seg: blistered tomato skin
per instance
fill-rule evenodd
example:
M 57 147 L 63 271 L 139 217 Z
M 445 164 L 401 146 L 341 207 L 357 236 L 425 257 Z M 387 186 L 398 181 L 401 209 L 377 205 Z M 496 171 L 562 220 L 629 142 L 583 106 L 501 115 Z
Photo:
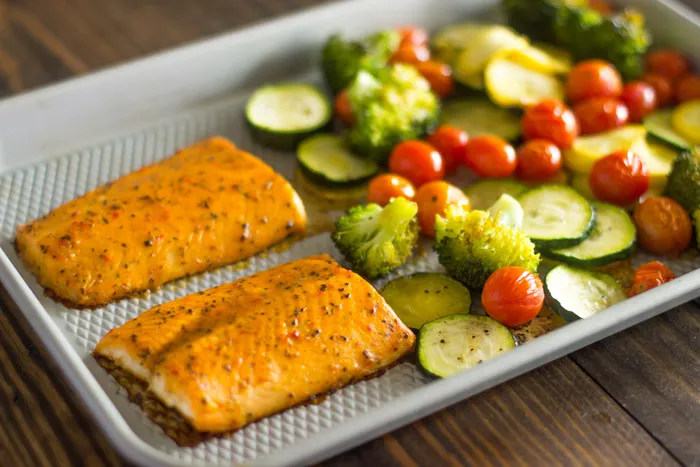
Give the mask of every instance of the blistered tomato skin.
M 617 151 L 597 161 L 594 165 L 589 176 L 589 185 L 595 197 L 599 200 L 622 206 L 628 206 L 637 201 L 649 188 L 649 177 L 647 169 L 640 157 L 631 151 Z
M 449 174 L 458 168 L 459 165 L 464 161 L 468 139 L 468 135 L 464 131 L 449 125 L 440 125 L 429 137 L 427 141 L 441 154 L 445 168 L 445 172 Z
M 392 151 L 389 160 L 389 170 L 393 173 L 401 176 L 409 180 L 416 188 L 428 182 L 442 179 L 445 174 L 445 170 L 442 158 L 438 151 L 431 144 L 416 140 L 409 140 L 398 144 Z
M 648 73 L 641 78 L 641 81 L 645 82 L 653 87 L 656 94 L 657 108 L 662 108 L 668 106 L 673 101 L 674 95 L 674 89 L 671 80 L 661 74 Z
M 388 61 L 393 64 L 400 63 L 415 65 L 429 60 L 431 55 L 429 49 L 424 45 L 420 45 L 404 44 L 399 47 L 392 55 Z
M 681 103 L 692 100 L 700 99 L 700 75 L 688 75 L 679 79 L 676 84 L 675 93 L 676 100 Z
M 626 84 L 620 97 L 629 110 L 629 121 L 637 123 L 641 122 L 644 118 L 655 110 L 657 106 L 657 99 L 655 90 L 650 84 L 640 81 L 634 81 Z
M 616 98 L 602 97 L 596 97 L 581 102 L 576 105 L 573 110 L 578 122 L 581 135 L 597 133 L 614 129 L 626 125 L 629 119 L 629 111 L 626 105 Z
M 687 249 L 691 241 L 692 235 L 692 223 L 688 214 L 680 204 L 670 198 L 661 196 L 647 198 L 635 208 L 633 219 L 637 228 L 637 233 L 640 246 L 650 253 L 662 255 L 678 255 Z
M 393 198 L 402 197 L 410 201 L 414 199 L 416 193 L 414 187 L 410 181 L 403 177 L 393 174 L 383 174 L 375 177 L 369 182 L 368 189 L 368 202 L 378 204 L 383 207 L 390 202 Z
M 471 204 L 460 188 L 443 181 L 434 181 L 421 186 L 418 191 L 415 197 L 415 201 L 418 205 L 418 219 L 421 231 L 425 235 L 431 238 L 435 236 L 435 232 L 434 228 L 436 215 L 443 215 L 447 206 L 454 204 L 460 204 L 468 210 Z
M 542 282 L 537 275 L 524 268 L 518 267 L 505 267 L 495 271 L 487 280 L 482 291 L 482 304 L 487 314 L 492 318 L 509 327 L 515 327 L 526 323 L 533 319 L 540 311 L 543 305 L 545 296 Z
M 567 77 L 566 86 L 566 93 L 569 103 L 574 104 L 595 97 L 617 97 L 621 94 L 623 86 L 622 78 L 612 64 L 602 60 L 593 59 L 580 62 L 573 68 Z
M 543 181 L 556 175 L 562 167 L 562 157 L 561 152 L 557 146 L 549 140 L 539 139 L 535 139 L 526 142 L 517 149 L 517 158 L 516 177 L 522 180 L 533 181 Z
M 443 62 L 431 60 L 415 64 L 418 71 L 430 84 L 431 89 L 439 98 L 443 99 L 451 94 L 454 86 L 451 67 L 447 64 Z
M 645 72 L 659 74 L 666 77 L 672 81 L 676 80 L 682 76 L 686 75 L 690 70 L 690 64 L 683 54 L 677 51 L 669 49 L 664 49 L 651 52 L 645 57 Z
M 579 134 L 579 125 L 575 116 L 572 110 L 560 101 L 552 99 L 546 99 L 531 107 L 526 110 L 521 123 L 522 127 L 523 135 L 526 140 L 535 139 L 547 139 L 551 141 L 561 149 L 565 149 L 571 147 L 575 139 Z
M 675 274 L 665 265 L 658 261 L 652 261 L 641 266 L 634 272 L 633 284 L 628 294 L 629 298 L 661 285 L 675 279 Z
M 489 135 L 485 135 L 470 139 L 467 143 L 465 155 L 465 163 L 468 168 L 477 175 L 484 178 L 505 178 L 510 176 L 514 173 L 517 163 L 515 150 L 509 143 L 498 137 Z
M 347 91 L 343 90 L 336 97 L 334 103 L 334 110 L 336 115 L 345 125 L 350 126 L 354 123 L 354 118 Z

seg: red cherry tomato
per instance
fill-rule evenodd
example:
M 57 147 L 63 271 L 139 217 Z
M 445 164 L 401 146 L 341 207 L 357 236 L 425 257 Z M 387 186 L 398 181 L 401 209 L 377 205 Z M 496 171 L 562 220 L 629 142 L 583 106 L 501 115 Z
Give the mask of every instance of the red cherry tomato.
M 581 135 L 597 133 L 620 127 L 626 124 L 629 118 L 629 112 L 627 106 L 619 100 L 615 98 L 603 97 L 594 97 L 581 102 L 576 105 L 573 110 L 579 124 Z
M 415 189 L 411 182 L 405 178 L 394 174 L 383 174 L 374 177 L 368 184 L 368 194 L 367 198 L 369 203 L 375 203 L 383 206 L 389 203 L 393 198 L 402 197 L 408 200 L 413 200 L 416 193 Z
M 480 177 L 487 178 L 506 178 L 514 173 L 516 166 L 516 154 L 514 148 L 504 140 L 498 137 L 489 135 L 484 135 L 469 140 L 466 145 L 465 156 L 465 162 L 468 168 Z
M 439 98 L 444 98 L 450 95 L 454 87 L 451 67 L 447 63 L 431 60 L 429 60 L 415 65 L 419 73 L 430 83 L 431 89 Z
M 424 184 L 419 188 L 414 200 L 418 205 L 418 219 L 421 231 L 425 235 L 429 237 L 435 237 L 435 232 L 434 228 L 436 215 L 444 215 L 446 207 L 452 204 L 461 204 L 468 210 L 470 206 L 469 200 L 460 189 L 444 181 L 434 181 Z
M 629 111 L 629 118 L 631 122 L 639 123 L 648 115 L 656 109 L 657 101 L 655 89 L 650 84 L 640 81 L 634 81 L 626 84 L 620 97 L 627 107 Z
M 675 87 L 675 96 L 677 101 L 682 102 L 693 100 L 700 99 L 700 75 L 686 75 L 678 80 Z
M 533 319 L 540 311 L 543 305 L 545 296 L 542 282 L 538 276 L 525 268 L 511 266 L 496 270 L 487 280 L 482 291 L 482 304 L 487 314 L 494 319 L 509 327 L 515 327 L 526 323 Z
M 637 229 L 637 237 L 640 247 L 651 253 L 661 255 L 678 255 L 687 249 L 692 239 L 693 225 L 687 211 L 677 202 L 670 198 L 662 196 L 653 196 L 647 198 L 636 206 L 633 215 L 633 219 Z
M 428 45 L 429 37 L 427 33 L 424 29 L 413 26 L 406 26 L 398 29 L 398 31 L 401 37 L 401 41 L 400 45 Z
M 579 133 L 579 127 L 574 113 L 565 105 L 561 102 L 553 99 L 545 99 L 537 104 L 528 108 L 525 112 L 522 122 L 523 135 L 525 139 L 548 139 L 562 149 L 569 148 Z
M 647 191 L 650 182 L 647 169 L 640 157 L 630 151 L 617 151 L 597 161 L 594 165 L 589 176 L 589 185 L 595 197 L 599 200 L 623 206 L 627 206 L 637 201 L 641 195 Z
M 602 60 L 593 59 L 580 62 L 571 70 L 567 77 L 566 88 L 567 99 L 573 104 L 594 97 L 618 97 L 622 90 L 622 78 L 612 64 Z
M 336 96 L 334 104 L 334 108 L 336 116 L 346 125 L 350 126 L 354 123 L 354 118 L 352 110 L 347 91 L 343 90 Z
M 389 170 L 394 173 L 402 176 L 409 180 L 417 187 L 431 181 L 443 179 L 445 171 L 442 158 L 438 151 L 431 145 L 421 141 L 414 140 L 411 140 L 400 143 L 394 147 L 389 159 Z
M 404 45 L 401 45 L 392 55 L 388 61 L 393 64 L 397 63 L 401 63 L 415 65 L 422 62 L 428 61 L 430 58 L 430 51 L 425 45 L 415 45 L 408 44 Z
M 684 55 L 677 51 L 668 49 L 664 49 L 651 52 L 645 56 L 645 71 L 649 73 L 659 74 L 673 81 L 688 73 L 690 69 L 690 64 Z
M 664 107 L 671 103 L 673 96 L 673 86 L 671 80 L 661 74 L 648 73 L 643 76 L 641 80 L 652 86 L 655 90 L 657 101 L 657 107 L 660 108 Z
M 457 169 L 460 164 L 464 161 L 468 139 L 466 132 L 457 128 L 447 125 L 442 125 L 435 130 L 429 137 L 427 141 L 441 154 L 445 168 L 447 175 Z
M 639 294 L 675 279 L 675 274 L 665 265 L 658 261 L 652 261 L 641 266 L 635 271 L 632 287 L 627 296 L 631 297 Z
M 561 167 L 562 163 L 562 159 L 561 152 L 555 144 L 547 140 L 541 139 L 535 139 L 527 142 L 520 146 L 517 152 L 517 160 L 516 175 L 519 179 L 533 181 L 541 181 L 552 177 L 557 174 Z
M 609 15 L 613 13 L 613 9 L 609 3 L 605 1 L 601 0 L 589 0 L 588 4 L 588 8 L 590 8 L 604 15 Z

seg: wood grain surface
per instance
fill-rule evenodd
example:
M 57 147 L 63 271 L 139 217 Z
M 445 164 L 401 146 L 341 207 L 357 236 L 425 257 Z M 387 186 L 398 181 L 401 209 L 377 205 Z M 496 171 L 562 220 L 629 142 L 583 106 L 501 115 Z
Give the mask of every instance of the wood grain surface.
M 700 316 L 696 305 L 686 305 L 447 409 L 323 463 L 332 466 L 386 465 L 390 466 L 485 465 L 604 465 L 619 466 L 700 465 Z M 0 96 L 11 95 L 259 21 L 323 2 L 316 0 L 0 0 Z M 0 291 L 0 466 L 102 466 L 125 465 L 99 431 L 60 375 L 5 291 Z

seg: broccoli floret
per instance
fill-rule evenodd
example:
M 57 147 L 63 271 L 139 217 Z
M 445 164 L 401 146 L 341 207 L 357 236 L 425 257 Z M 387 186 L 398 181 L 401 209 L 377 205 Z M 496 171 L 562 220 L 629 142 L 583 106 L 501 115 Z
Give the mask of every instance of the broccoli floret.
M 557 0 L 503 0 L 503 6 L 510 25 L 519 32 L 527 34 L 533 39 L 554 44 L 568 49 L 577 61 L 594 58 L 606 60 L 612 63 L 626 80 L 638 78 L 643 70 L 643 56 L 651 45 L 651 37 L 645 26 L 645 19 L 638 11 L 629 9 L 607 16 L 576 2 Z
M 322 50 L 321 65 L 325 80 L 334 93 L 341 91 L 351 84 L 360 70 L 364 70 L 374 74 L 384 67 L 392 53 L 396 50 L 400 42 L 400 34 L 395 31 L 383 31 L 358 41 L 346 40 L 338 34 L 332 35 L 327 41 Z
M 422 138 L 434 129 L 438 122 L 440 106 L 437 96 L 431 91 L 429 83 L 413 66 L 397 64 L 383 70 L 376 77 L 362 70 L 347 90 L 356 123 L 349 131 L 349 143 L 357 153 L 373 159 L 381 164 L 386 162 L 394 146 L 402 141 Z
M 665 196 L 675 200 L 685 208 L 688 213 L 694 213 L 700 206 L 700 155 L 694 151 L 685 151 L 678 155 L 672 167 L 665 190 Z
M 535 246 L 523 232 L 500 223 L 486 212 L 478 210 L 470 211 L 459 205 L 452 205 L 447 208 L 445 215 L 436 217 L 436 242 L 434 248 L 438 255 L 439 261 L 451 276 L 472 288 L 482 288 L 489 276 L 497 269 L 508 266 L 521 266 L 535 273 L 541 259 L 535 251 Z
M 373 203 L 354 207 L 338 220 L 332 239 L 338 249 L 352 265 L 353 270 L 369 279 L 377 278 L 404 264 L 411 254 L 419 238 L 419 229 L 416 216 L 418 209 L 414 202 L 398 197 L 383 208 Z

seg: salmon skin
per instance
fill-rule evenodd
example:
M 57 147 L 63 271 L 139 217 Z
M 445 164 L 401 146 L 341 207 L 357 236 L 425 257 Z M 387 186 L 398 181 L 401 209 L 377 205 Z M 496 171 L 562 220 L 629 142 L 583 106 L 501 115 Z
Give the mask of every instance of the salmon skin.
M 74 307 L 97 307 L 144 290 L 157 288 L 166 282 L 245 259 L 292 234 L 305 232 L 306 216 L 301 199 L 286 180 L 258 158 L 237 148 L 225 138 L 213 137 L 183 149 L 164 160 L 136 171 L 92 191 L 55 209 L 43 218 L 18 227 L 15 244 L 20 256 L 50 296 Z
M 149 393 L 167 407 L 176 410 L 196 432 L 222 433 L 231 431 L 372 375 L 394 364 L 414 346 L 415 336 L 398 318 L 379 293 L 361 277 L 342 267 L 327 255 L 318 255 L 281 265 L 245 278 L 154 307 L 123 325 L 108 332 L 97 345 L 93 354 L 103 366 L 121 368 L 148 385 Z

